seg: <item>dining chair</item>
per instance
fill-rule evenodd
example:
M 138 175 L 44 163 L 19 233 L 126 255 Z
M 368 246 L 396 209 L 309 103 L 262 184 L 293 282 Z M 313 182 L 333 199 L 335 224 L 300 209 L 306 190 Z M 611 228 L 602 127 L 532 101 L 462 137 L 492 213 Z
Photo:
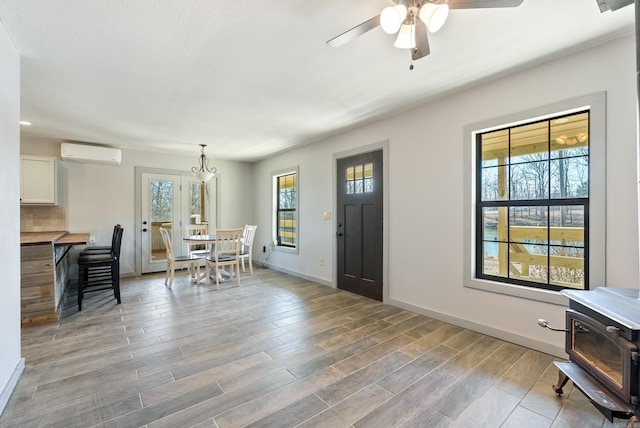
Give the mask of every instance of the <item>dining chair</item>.
M 213 244 L 212 255 L 206 258 L 206 271 L 207 283 L 210 283 L 211 271 L 213 268 L 216 279 L 216 286 L 219 290 L 220 273 L 217 271 L 224 266 L 231 266 L 230 276 L 236 275 L 238 287 L 240 285 L 239 256 L 243 231 L 242 227 L 235 229 L 216 229 L 215 236 L 217 241 Z
M 188 254 L 204 258 L 210 254 L 210 249 L 208 245 L 204 244 L 193 244 L 187 243 Z M 208 235 L 208 226 L 205 224 L 188 224 L 186 227 L 187 232 L 187 236 L 191 236 Z
M 159 229 L 166 251 L 167 268 L 165 278 L 165 285 L 168 285 L 168 288 L 172 288 L 173 281 L 176 267 L 182 268 L 180 267 L 188 266 L 192 278 L 200 278 L 200 257 L 194 255 L 178 256 L 175 255 L 171 237 L 167 229 L 160 227 Z
M 253 242 L 257 225 L 245 225 L 243 229 L 243 237 L 239 256 L 241 261 L 242 267 L 242 271 L 245 272 L 245 259 L 248 259 L 250 274 L 253 275 L 252 260 L 252 254 Z

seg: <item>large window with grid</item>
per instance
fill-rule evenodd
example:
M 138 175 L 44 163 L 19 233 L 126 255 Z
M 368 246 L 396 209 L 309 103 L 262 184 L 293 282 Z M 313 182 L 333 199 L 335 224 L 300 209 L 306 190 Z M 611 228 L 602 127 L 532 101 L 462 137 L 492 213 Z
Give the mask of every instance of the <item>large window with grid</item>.
M 275 191 L 275 233 L 276 239 L 275 244 L 280 247 L 289 248 L 297 248 L 298 225 L 297 204 L 298 198 L 297 171 L 291 171 L 286 173 L 275 175 L 274 179 Z
M 589 109 L 476 134 L 476 263 L 476 274 L 478 278 L 549 290 L 574 289 L 588 289 L 589 255 L 590 114 Z

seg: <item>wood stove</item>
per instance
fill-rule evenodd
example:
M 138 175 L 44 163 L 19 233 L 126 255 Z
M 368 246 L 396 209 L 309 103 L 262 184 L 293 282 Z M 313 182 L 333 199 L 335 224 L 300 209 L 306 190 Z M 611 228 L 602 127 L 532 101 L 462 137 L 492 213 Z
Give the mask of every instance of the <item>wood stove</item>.
M 569 361 L 555 363 L 559 370 L 558 384 L 553 386 L 556 393 L 562 395 L 562 388 L 568 380 L 572 380 L 575 386 L 612 422 L 614 417 L 636 421 L 640 414 L 640 355 L 638 349 L 640 345 L 640 308 L 639 291 L 635 289 L 607 288 L 601 287 L 590 291 L 574 290 L 563 290 L 561 293 L 569 298 L 569 308 L 566 312 L 566 337 L 565 350 L 569 356 Z

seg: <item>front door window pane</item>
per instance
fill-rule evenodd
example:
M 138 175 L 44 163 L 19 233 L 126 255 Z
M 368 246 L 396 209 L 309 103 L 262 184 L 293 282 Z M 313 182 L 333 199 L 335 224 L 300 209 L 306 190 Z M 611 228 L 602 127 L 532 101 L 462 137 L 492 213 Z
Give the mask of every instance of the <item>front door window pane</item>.
M 374 181 L 374 167 L 373 163 L 369 163 L 365 164 L 361 164 L 350 166 L 345 169 L 345 188 L 347 194 L 368 193 L 373 192 L 375 184 Z

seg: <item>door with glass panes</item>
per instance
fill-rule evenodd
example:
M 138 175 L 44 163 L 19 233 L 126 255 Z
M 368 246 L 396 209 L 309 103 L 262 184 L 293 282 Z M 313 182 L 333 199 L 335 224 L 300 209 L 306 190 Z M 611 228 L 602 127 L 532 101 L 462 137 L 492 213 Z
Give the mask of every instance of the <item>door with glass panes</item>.
M 203 189 L 201 184 L 193 176 L 177 174 L 143 173 L 141 181 L 141 222 L 140 226 L 141 272 L 146 273 L 162 271 L 166 269 L 166 251 L 159 230 L 162 226 L 168 231 L 171 238 L 176 255 L 185 255 L 189 249 L 182 239 L 189 234 L 191 230 L 207 231 L 211 227 L 215 229 L 215 178 L 205 184 Z M 200 203 L 204 194 L 204 204 Z

